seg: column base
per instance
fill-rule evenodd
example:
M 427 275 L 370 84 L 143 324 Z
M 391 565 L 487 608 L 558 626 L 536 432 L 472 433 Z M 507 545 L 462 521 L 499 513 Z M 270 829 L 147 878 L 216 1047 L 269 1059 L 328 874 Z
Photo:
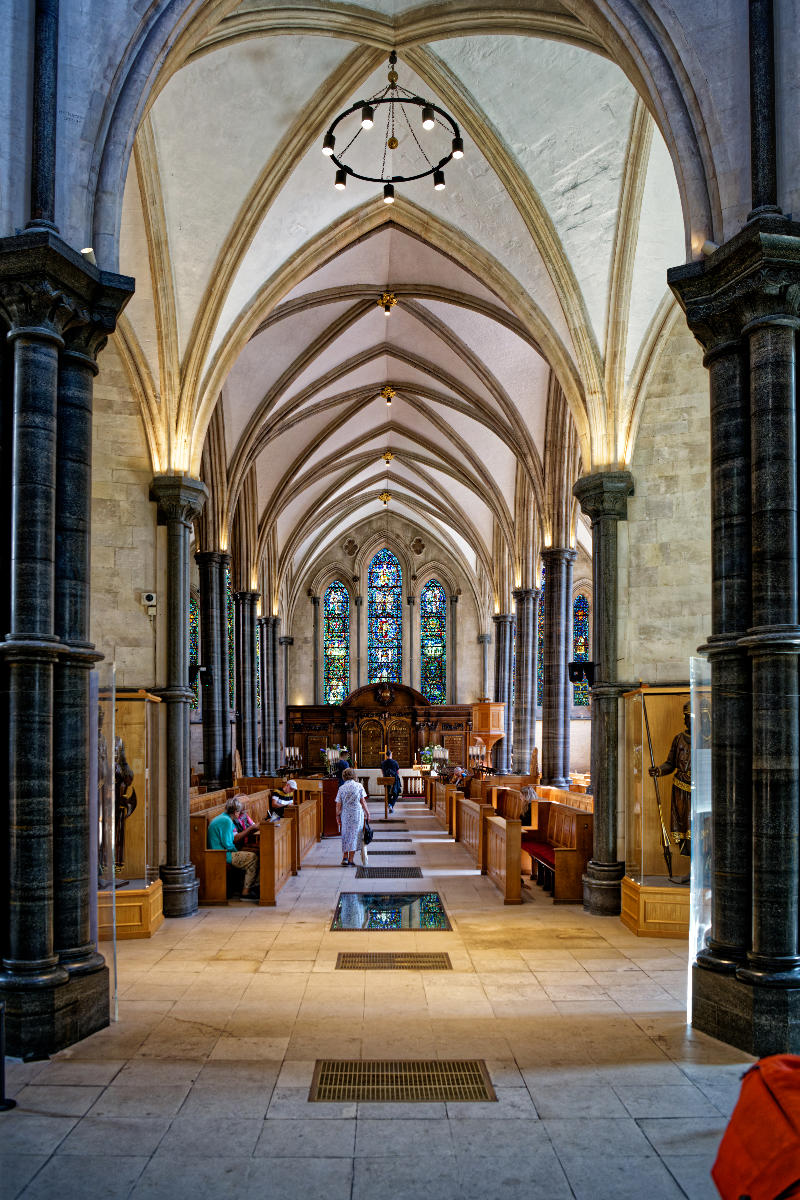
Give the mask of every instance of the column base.
M 757 1057 L 781 1053 L 800 1054 L 800 988 L 785 988 L 762 986 L 744 981 L 731 974 L 723 974 L 705 969 L 696 964 L 692 967 L 692 1026 L 696 1029 Z
M 732 974 L 745 963 L 746 955 L 743 950 L 738 952 L 732 947 L 708 939 L 706 946 L 697 955 L 697 964 L 706 970 L 724 974 Z
M 102 969 L 106 962 L 102 954 L 98 953 L 95 946 L 91 944 L 69 952 L 64 952 L 59 955 L 59 964 L 69 973 L 70 977 L 92 974 Z
M 199 903 L 198 899 L 199 885 L 193 864 L 179 867 L 163 865 L 158 869 L 163 886 L 163 912 L 165 917 L 185 917 L 193 915 L 198 911 Z
M 109 969 L 104 965 L 90 974 L 71 976 L 66 983 L 51 989 L 5 989 L 0 979 L 0 998 L 5 1002 L 6 1020 L 6 1053 L 28 1061 L 45 1058 L 108 1026 L 109 1022 Z
M 621 911 L 621 882 L 624 874 L 625 864 L 621 862 L 611 863 L 603 863 L 590 860 L 587 866 L 587 871 L 583 878 L 583 909 L 593 915 L 606 916 L 618 916 Z
M 546 779 L 544 777 L 541 781 L 541 785 L 555 788 L 561 790 L 569 790 L 571 783 L 571 779 L 568 777 L 554 777 Z

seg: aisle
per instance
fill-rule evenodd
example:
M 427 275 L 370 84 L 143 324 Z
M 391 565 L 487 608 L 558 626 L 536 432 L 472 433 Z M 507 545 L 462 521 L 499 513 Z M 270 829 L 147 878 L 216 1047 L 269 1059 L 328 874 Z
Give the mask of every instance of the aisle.
M 395 807 L 408 828 L 376 822 L 374 850 L 412 848 L 422 879 L 358 881 L 340 862 L 339 840 L 324 840 L 282 892 L 276 909 L 234 904 L 165 924 L 151 941 L 121 943 L 121 1022 L 43 1064 L 12 1065 L 9 1078 L 21 1108 L 1 1119 L 0 1173 L 7 1196 L 41 1197 L 100 1196 L 123 1200 L 218 1200 L 262 1194 L 272 1200 L 321 1194 L 326 1200 L 519 1199 L 714 1197 L 708 1172 L 747 1057 L 685 1027 L 686 945 L 632 937 L 616 919 L 591 918 L 576 906 L 555 906 L 534 887 L 520 907 L 504 907 L 493 884 L 477 874 L 465 850 L 450 839 L 419 801 Z M 307 1096 L 316 1059 L 323 1058 L 484 1058 L 496 1090 L 497 1104 L 309 1104 Z M 331 932 L 332 912 L 341 891 L 438 891 L 453 927 L 447 932 Z M 335 970 L 340 951 L 447 951 L 452 971 Z

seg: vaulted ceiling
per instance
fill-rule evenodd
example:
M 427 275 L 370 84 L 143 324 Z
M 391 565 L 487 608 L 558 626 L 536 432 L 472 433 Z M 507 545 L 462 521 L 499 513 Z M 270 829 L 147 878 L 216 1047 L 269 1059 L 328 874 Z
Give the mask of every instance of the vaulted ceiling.
M 279 589 L 308 572 L 330 546 L 383 507 L 378 494 L 388 486 L 393 510 L 431 532 L 475 578 L 491 579 L 498 536 L 514 561 L 520 487 L 530 494 L 544 541 L 555 532 L 547 466 L 560 451 L 546 442 L 567 426 L 547 419 L 556 396 L 568 408 L 585 470 L 629 461 L 643 390 L 675 312 L 666 290 L 665 269 L 684 258 L 684 233 L 677 186 L 665 144 L 633 87 L 587 32 L 556 3 L 530 5 L 504 20 L 481 18 L 479 6 L 449 20 L 450 5 L 273 5 L 243 2 L 206 35 L 156 96 L 139 132 L 124 198 L 120 267 L 138 279 L 118 336 L 139 394 L 155 468 L 198 472 L 208 421 L 221 404 L 228 478 L 219 521 L 227 526 L 248 475 L 255 477 L 261 555 L 271 546 Z M 379 185 L 350 180 L 345 191 L 334 190 L 332 165 L 320 152 L 323 133 L 336 113 L 385 86 L 387 49 L 398 46 L 400 84 L 451 111 L 464 132 L 465 158 L 447 166 L 445 192 L 433 191 L 430 178 L 398 187 L 394 206 L 383 205 Z M 393 169 L 402 171 L 416 154 L 412 133 L 400 131 Z M 399 301 L 388 320 L 375 300 L 386 289 Z M 387 382 L 396 390 L 389 407 L 379 393 Z

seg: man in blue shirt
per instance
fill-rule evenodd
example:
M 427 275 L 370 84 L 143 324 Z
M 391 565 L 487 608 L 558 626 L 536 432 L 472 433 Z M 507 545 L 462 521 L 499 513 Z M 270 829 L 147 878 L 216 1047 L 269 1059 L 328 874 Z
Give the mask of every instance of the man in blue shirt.
M 237 830 L 234 819 L 243 809 L 241 797 L 235 796 L 226 801 L 225 811 L 213 819 L 208 825 L 208 849 L 225 849 L 227 862 L 244 871 L 243 899 L 258 899 L 258 893 L 254 888 L 259 865 L 259 856 L 256 852 L 237 849 L 238 845 L 248 836 L 249 830 Z
M 384 777 L 391 777 L 395 780 L 389 795 L 389 811 L 393 812 L 394 806 L 402 791 L 402 784 L 399 774 L 400 768 L 399 763 L 387 749 L 387 756 L 380 766 Z
M 347 756 L 347 751 L 344 749 L 340 749 L 339 754 L 339 758 L 335 766 L 337 781 L 337 786 L 341 787 L 343 782 L 342 777 L 344 771 L 352 766 Z

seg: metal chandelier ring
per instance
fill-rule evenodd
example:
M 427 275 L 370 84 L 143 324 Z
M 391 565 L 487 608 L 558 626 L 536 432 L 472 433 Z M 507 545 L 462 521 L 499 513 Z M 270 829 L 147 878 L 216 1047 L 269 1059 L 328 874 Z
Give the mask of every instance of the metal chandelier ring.
M 366 103 L 375 109 L 380 105 L 394 105 L 413 104 L 420 108 L 428 107 L 445 120 L 452 131 L 453 138 L 460 138 L 459 126 L 449 113 L 434 103 L 421 97 L 379 97 L 367 101 L 359 100 L 337 116 L 329 127 L 326 135 L 333 135 L 338 125 L 349 116 L 363 108 Z M 364 181 L 378 183 L 402 183 L 424 178 L 443 168 L 453 157 L 452 149 L 448 155 L 424 171 L 411 175 L 386 175 L 375 177 L 361 174 L 339 159 L 335 153 L 330 155 L 331 161 L 349 176 Z

